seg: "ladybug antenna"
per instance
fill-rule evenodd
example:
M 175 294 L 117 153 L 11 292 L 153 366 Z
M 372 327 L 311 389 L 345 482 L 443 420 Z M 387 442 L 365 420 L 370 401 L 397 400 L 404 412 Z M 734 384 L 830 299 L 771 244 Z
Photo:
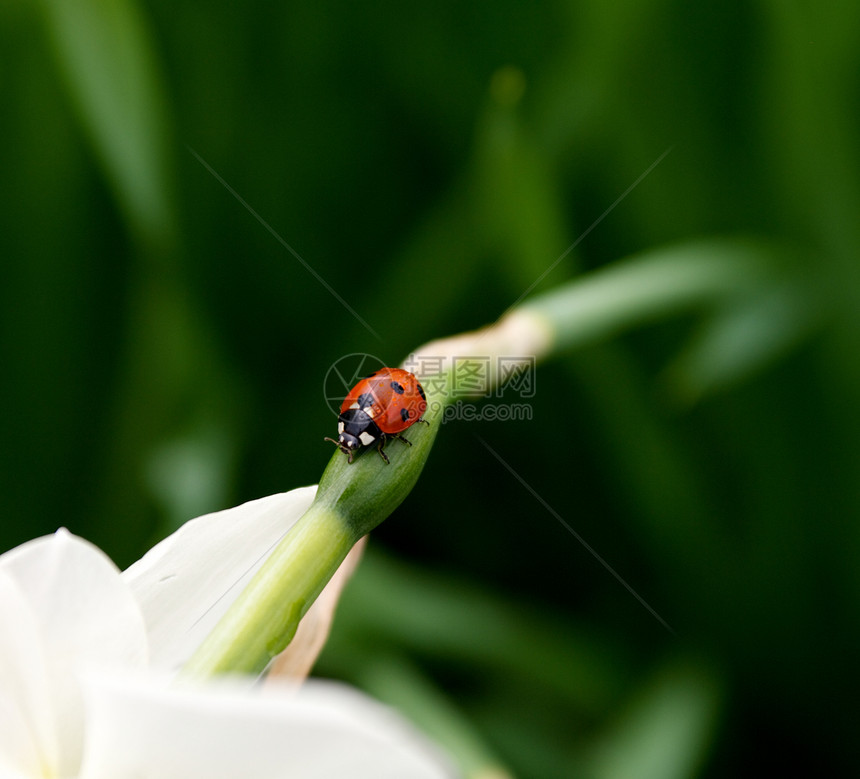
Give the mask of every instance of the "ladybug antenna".
M 348 455 L 348 464 L 352 464 L 353 460 L 354 450 L 350 449 L 346 444 L 341 441 L 337 441 L 329 437 L 325 437 L 324 440 L 334 443 L 343 453 Z

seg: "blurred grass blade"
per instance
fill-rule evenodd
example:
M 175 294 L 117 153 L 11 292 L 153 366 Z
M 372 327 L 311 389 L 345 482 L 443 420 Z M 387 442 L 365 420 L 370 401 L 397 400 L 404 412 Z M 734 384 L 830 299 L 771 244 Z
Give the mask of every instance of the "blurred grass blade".
M 788 352 L 813 331 L 823 318 L 819 290 L 805 278 L 778 282 L 732 303 L 704 325 L 700 333 L 667 370 L 666 380 L 673 395 L 684 403 L 695 403 L 706 394 L 746 380 L 755 372 L 763 369 Z
M 682 779 L 697 775 L 715 734 L 720 700 L 718 683 L 713 674 L 701 666 L 679 663 L 662 672 L 644 688 L 626 711 L 598 743 L 588 776 L 592 779 Z
M 322 660 L 338 665 L 338 658 L 348 658 L 366 640 L 383 640 L 401 648 L 474 665 L 503 678 L 525 678 L 536 688 L 563 699 L 580 711 L 598 712 L 618 696 L 629 668 L 623 647 L 551 614 L 541 614 L 455 578 L 423 571 L 415 566 L 396 562 L 372 547 L 345 592 L 338 615 L 338 630 L 332 635 Z
M 503 67 L 494 74 L 490 86 L 490 98 L 478 125 L 473 168 L 476 224 L 494 260 L 493 270 L 508 277 L 518 296 L 532 285 L 545 290 L 564 275 L 561 270 L 553 277 L 546 278 L 554 267 L 553 261 L 569 254 L 564 250 L 569 244 L 553 163 L 534 142 L 524 124 L 518 104 L 526 87 L 524 74 L 515 67 Z M 569 270 L 570 260 L 564 265 Z
M 167 187 L 168 166 L 166 157 L 167 115 L 164 96 L 151 37 L 145 18 L 134 0 L 42 0 L 43 15 L 58 69 L 75 109 L 127 219 L 139 237 L 158 243 L 169 237 L 171 213 Z

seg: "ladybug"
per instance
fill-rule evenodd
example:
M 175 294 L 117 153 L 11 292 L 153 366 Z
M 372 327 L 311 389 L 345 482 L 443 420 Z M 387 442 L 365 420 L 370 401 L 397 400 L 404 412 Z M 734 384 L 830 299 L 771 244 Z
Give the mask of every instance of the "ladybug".
M 342 404 L 338 424 L 338 439 L 324 438 L 338 446 L 348 457 L 348 462 L 352 464 L 354 453 L 364 446 L 377 445 L 377 450 L 387 465 L 390 461 L 383 450 L 388 438 L 396 438 L 411 446 L 410 442 L 400 434 L 418 421 L 430 424 L 421 418 L 427 407 L 426 397 L 422 386 L 413 374 L 403 369 L 384 367 L 359 381 L 348 394 Z

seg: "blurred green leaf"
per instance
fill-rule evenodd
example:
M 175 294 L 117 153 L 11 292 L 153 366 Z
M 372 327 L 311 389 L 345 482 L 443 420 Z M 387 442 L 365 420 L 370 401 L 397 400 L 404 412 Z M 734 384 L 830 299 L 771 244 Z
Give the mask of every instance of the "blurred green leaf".
M 529 682 L 566 699 L 570 705 L 590 712 L 603 706 L 618 694 L 626 663 L 622 648 L 582 627 L 544 614 L 532 613 L 512 599 L 496 596 L 468 583 L 397 562 L 370 549 L 344 596 L 338 619 L 338 629 L 325 653 L 341 664 L 351 651 L 368 641 L 384 639 L 431 657 L 448 658 L 496 673 L 528 678 Z
M 704 666 L 680 662 L 662 671 L 644 685 L 623 712 L 598 740 L 588 776 L 592 779 L 683 779 L 696 776 L 715 737 L 721 694 L 719 682 L 713 673 Z
M 820 329 L 823 319 L 822 295 L 814 280 L 789 278 L 772 284 L 728 304 L 703 325 L 693 340 L 667 369 L 665 380 L 672 395 L 684 404 L 696 403 L 706 394 L 749 380 L 751 375 L 766 368 L 793 349 L 816 328 Z
M 713 239 L 658 248 L 632 258 L 608 265 L 583 278 L 570 281 L 546 293 L 529 299 L 522 305 L 525 311 L 535 313 L 551 323 L 553 336 L 560 348 L 587 345 L 594 340 L 605 340 L 632 327 L 640 327 L 651 321 L 679 313 L 711 308 L 769 282 L 773 273 L 774 250 L 747 240 Z
M 159 246 L 173 230 L 174 206 L 169 184 L 168 139 L 169 135 L 166 103 L 158 59 L 147 21 L 136 0 L 40 0 L 58 70 L 91 143 L 129 223 L 138 235 Z
M 566 236 L 558 183 L 554 175 L 552 161 L 530 136 L 521 109 L 522 94 L 527 88 L 525 75 L 518 69 L 508 66 L 494 73 L 490 83 L 487 105 L 478 121 L 474 167 L 474 208 L 477 226 L 485 237 L 485 243 L 492 252 L 495 267 L 523 292 L 534 288 L 545 289 L 565 276 L 561 271 L 547 278 L 562 255 L 571 264 Z

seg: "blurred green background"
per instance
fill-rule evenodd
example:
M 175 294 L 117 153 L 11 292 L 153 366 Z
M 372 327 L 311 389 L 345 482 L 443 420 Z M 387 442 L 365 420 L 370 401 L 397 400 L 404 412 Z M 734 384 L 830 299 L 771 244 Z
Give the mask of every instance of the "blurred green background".
M 67 525 L 126 565 L 185 518 L 316 481 L 332 453 L 333 418 L 322 394 L 326 369 L 342 355 L 364 351 L 394 365 L 425 341 L 490 323 L 600 218 L 604 217 L 538 286 L 543 291 L 628 255 L 696 238 L 752 236 L 775 255 L 773 304 L 734 318 L 714 351 L 698 315 L 669 319 L 559 358 L 538 369 L 531 421 L 449 423 L 411 497 L 379 530 L 345 598 L 318 672 L 351 680 L 407 710 L 472 765 L 496 761 L 517 777 L 651 777 L 857 774 L 858 607 L 860 603 L 860 317 L 860 4 L 793 2 L 444 2 L 408 8 L 386 3 L 349 4 L 13 0 L 0 5 L 0 133 L 0 388 L 0 549 Z M 675 630 L 669 632 L 480 444 L 483 438 Z M 369 324 L 367 330 L 260 222 L 261 218 Z M 609 214 L 604 212 L 669 148 L 669 153 Z

